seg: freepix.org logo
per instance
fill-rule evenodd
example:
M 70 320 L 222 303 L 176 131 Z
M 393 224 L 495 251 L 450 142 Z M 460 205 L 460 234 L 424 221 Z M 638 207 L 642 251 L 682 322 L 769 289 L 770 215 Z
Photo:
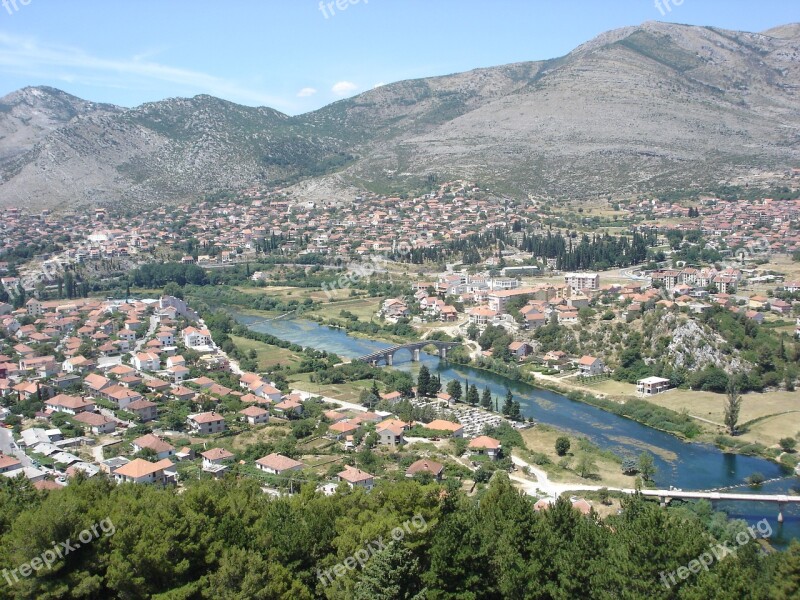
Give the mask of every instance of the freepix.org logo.
M 20 10 L 20 7 L 28 6 L 33 0 L 0 0 L 0 4 L 5 8 L 9 15 L 13 15 Z
M 45 550 L 38 556 L 12 570 L 4 569 L 1 573 L 11 587 L 22 578 L 26 578 L 44 568 L 50 570 L 59 561 L 69 554 L 79 549 L 82 545 L 86 545 L 101 537 L 108 537 L 114 534 L 117 530 L 109 517 L 78 533 L 77 540 L 68 539 L 61 542 L 51 542 L 53 547 Z

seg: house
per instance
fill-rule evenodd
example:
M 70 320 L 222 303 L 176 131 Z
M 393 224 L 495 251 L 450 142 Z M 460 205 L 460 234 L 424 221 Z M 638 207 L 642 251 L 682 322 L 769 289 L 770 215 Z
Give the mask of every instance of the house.
M 94 368 L 94 362 L 91 361 L 82 356 L 78 355 L 67 359 L 61 365 L 62 370 L 66 373 L 81 373 L 86 372 Z
M 212 411 L 187 416 L 187 421 L 190 427 L 191 432 L 197 434 L 210 434 L 225 431 L 226 427 L 224 417 L 218 413 Z
M 437 462 L 427 459 L 420 459 L 409 466 L 405 473 L 406 477 L 412 478 L 419 473 L 430 473 L 436 481 L 440 481 L 441 480 L 444 469 L 443 465 Z
M 548 351 L 543 357 L 543 361 L 549 366 L 563 364 L 567 361 L 568 357 L 566 353 L 557 349 L 556 351 Z
M 227 450 L 220 448 L 215 448 L 201 453 L 202 461 L 202 470 L 212 474 L 216 477 L 220 477 L 230 467 L 226 463 L 230 461 L 234 458 L 233 454 Z
M 92 434 L 97 435 L 106 434 L 114 432 L 116 428 L 116 424 L 114 420 L 108 418 L 98 413 L 90 412 L 83 412 L 78 414 L 74 417 L 74 421 L 81 423 L 86 427 L 89 428 Z
M 493 460 L 496 460 L 501 455 L 501 445 L 500 441 L 488 436 L 482 435 L 471 440 L 468 446 L 469 449 L 481 454 L 485 453 L 488 456 Z
M 392 392 L 380 394 L 380 399 L 387 402 L 391 405 L 395 404 L 403 399 L 403 397 L 401 393 L 397 391 Z
M 159 355 L 151 352 L 144 352 L 140 353 L 137 353 L 133 356 L 132 361 L 133 366 L 139 371 L 157 371 L 161 367 Z
M 177 366 L 185 366 L 186 362 L 185 358 L 181 355 L 174 355 L 176 356 L 171 356 L 166 359 L 166 367 L 169 368 Z
M 130 344 L 136 341 L 136 333 L 134 330 L 125 328 L 119 331 L 118 334 L 118 338 L 127 342 Z
M 35 298 L 31 298 L 26 302 L 25 306 L 28 314 L 34 317 L 41 317 L 43 314 L 43 305 L 40 301 Z
M 339 482 L 343 481 L 347 483 L 352 490 L 358 487 L 364 488 L 368 491 L 374 487 L 374 476 L 361 470 L 347 465 L 345 470 L 338 473 Z
M 770 305 L 771 311 L 775 312 L 781 315 L 787 315 L 791 313 L 792 308 L 791 304 L 783 300 L 777 299 L 773 299 Z
M 291 471 L 301 470 L 305 465 L 300 462 L 276 453 L 272 453 L 255 461 L 257 468 L 267 473 L 278 475 Z
M 669 389 L 670 380 L 668 379 L 653 376 L 637 380 L 637 393 L 641 396 L 651 396 L 660 393 Z
M 397 419 L 388 419 L 376 425 L 376 432 L 378 436 L 378 443 L 383 446 L 395 447 L 403 444 L 405 441 L 403 434 L 410 426 L 406 423 Z
M 123 386 L 119 385 L 116 385 L 105 388 L 100 394 L 115 404 L 119 409 L 126 409 L 133 402 L 142 399 L 141 394 Z
M 16 470 L 22 468 L 22 463 L 17 459 L 11 456 L 1 453 L 0 454 L 0 473 L 3 473 Z
M 256 425 L 269 422 L 269 413 L 266 409 L 253 405 L 250 406 L 238 412 L 243 415 L 248 423 L 252 425 Z
M 170 480 L 174 476 L 167 471 L 173 469 L 173 463 L 168 459 L 164 459 L 154 463 L 140 458 L 137 458 L 124 465 L 117 467 L 114 473 L 114 477 L 117 483 L 165 483 Z
M 345 420 L 341 420 L 333 424 L 328 427 L 328 437 L 335 440 L 339 440 L 355 433 L 359 427 L 360 424 Z
M 303 408 L 302 404 L 296 400 L 287 398 L 287 399 L 280 402 L 274 406 L 274 410 L 279 414 L 288 417 L 294 415 L 298 415 L 302 414 Z
M 599 290 L 600 286 L 600 278 L 598 273 L 567 273 L 564 277 L 566 285 L 576 291 L 588 290 L 591 291 Z
M 763 323 L 764 319 L 764 314 L 753 310 L 749 310 L 744 313 L 747 318 L 755 322 L 759 325 Z
M 131 402 L 126 406 L 125 410 L 134 414 L 143 422 L 148 422 L 157 418 L 157 404 L 145 399 L 141 399 Z
M 168 457 L 174 455 L 175 449 L 172 445 L 164 441 L 155 435 L 151 434 L 147 434 L 136 439 L 131 442 L 133 447 L 134 452 L 140 452 L 145 449 L 148 449 L 153 451 L 158 459 L 163 459 Z
M 177 384 L 181 383 L 189 376 L 190 372 L 189 368 L 183 365 L 177 365 L 166 368 L 172 382 Z
M 602 359 L 586 355 L 583 355 L 578 361 L 578 367 L 582 376 L 592 376 L 602 374 L 605 370 L 605 366 Z
M 184 345 L 189 348 L 207 348 L 212 346 L 212 341 L 210 332 L 206 329 L 198 329 L 192 326 L 189 326 L 181 332 Z
M 532 352 L 532 347 L 528 343 L 519 341 L 515 341 L 510 343 L 508 347 L 510 352 L 519 360 L 523 360 L 525 357 L 529 356 Z
M 105 473 L 111 475 L 115 473 L 116 469 L 130 462 L 129 458 L 121 457 L 113 457 L 103 461 L 99 463 L 100 470 Z
M 463 438 L 464 431 L 463 427 L 460 423 L 456 423 L 440 419 L 436 419 L 428 423 L 423 426 L 427 429 L 435 431 L 447 431 L 454 438 Z
M 82 412 L 94 412 L 95 408 L 94 402 L 87 401 L 80 397 L 71 395 L 59 394 L 45 402 L 45 407 L 56 412 L 63 412 L 72 415 L 76 415 Z

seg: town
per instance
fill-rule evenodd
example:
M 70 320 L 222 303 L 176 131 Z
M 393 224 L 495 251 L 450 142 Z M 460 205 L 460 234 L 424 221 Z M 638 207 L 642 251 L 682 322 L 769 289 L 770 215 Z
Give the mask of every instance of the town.
M 192 204 L 128 215 L 104 207 L 87 214 L 33 214 L 13 208 L 3 216 L 3 228 L 0 383 L 6 429 L 2 433 L 3 473 L 11 477 L 21 472 L 39 487 L 54 488 L 68 484 L 70 477 L 106 474 L 117 481 L 173 483 L 231 473 L 258 478 L 266 492 L 287 493 L 310 481 L 329 494 L 341 483 L 371 488 L 376 478 L 452 476 L 471 490 L 497 468 L 526 470 L 514 476 L 521 488 L 545 498 L 552 489 L 548 473 L 535 467 L 526 443 L 533 434 L 517 403 L 455 380 L 444 384 L 424 370 L 423 381 L 379 376 L 382 364 L 392 365 L 394 352 L 368 360 L 370 372 L 353 372 L 346 362 L 324 364 L 349 382 L 347 390 L 326 385 L 307 370 L 279 364 L 318 358 L 311 342 L 289 351 L 260 338 L 229 337 L 210 307 L 212 285 L 220 289 L 226 304 L 274 318 L 297 313 L 349 331 L 363 331 L 396 343 L 425 339 L 453 342 L 455 347 L 440 356 L 565 393 L 634 406 L 645 398 L 668 412 L 658 417 L 686 437 L 706 435 L 732 444 L 761 444 L 760 453 L 795 465 L 791 434 L 769 431 L 769 420 L 737 440 L 726 438 L 720 396 L 734 382 L 739 391 L 772 394 L 777 401 L 747 404 L 747 415 L 768 418 L 797 382 L 800 288 L 798 200 L 737 202 L 708 198 L 689 205 L 651 200 L 615 206 L 613 217 L 581 217 L 574 222 L 537 202 L 502 199 L 472 184 L 455 181 L 419 198 L 369 196 L 319 205 L 295 201 L 287 191 L 253 188 Z M 596 458 L 577 460 L 565 470 L 576 486 L 599 479 Z M 731 323 L 752 339 L 765 327 L 772 337 L 757 346 L 727 338 Z M 603 483 L 630 488 L 639 467 L 629 466 Z M 272 363 L 258 359 L 266 352 L 280 353 Z M 490 466 L 474 458 L 505 459 Z

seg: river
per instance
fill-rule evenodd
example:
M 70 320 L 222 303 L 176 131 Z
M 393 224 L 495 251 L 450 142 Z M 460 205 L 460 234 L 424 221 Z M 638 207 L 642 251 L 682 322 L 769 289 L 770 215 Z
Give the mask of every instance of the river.
M 748 475 L 758 471 L 768 479 L 785 477 L 779 481 L 765 484 L 757 491 L 747 487 L 730 490 L 736 492 L 780 494 L 787 493 L 799 483 L 789 470 L 773 462 L 760 458 L 724 453 L 710 445 L 685 442 L 674 436 L 580 402 L 573 401 L 562 395 L 480 370 L 454 365 L 423 352 L 421 363 L 412 363 L 410 352 L 400 351 L 394 356 L 394 368 L 415 373 L 423 363 L 434 373 L 440 375 L 443 383 L 456 378 L 478 385 L 480 392 L 488 386 L 493 395 L 503 397 L 509 388 L 521 405 L 522 414 L 540 423 L 547 423 L 576 435 L 585 436 L 601 448 L 609 449 L 622 456 L 637 457 L 643 449 L 653 453 L 658 471 L 654 479 L 659 488 L 667 488 L 671 485 L 686 490 L 706 490 L 742 485 Z M 345 358 L 354 358 L 391 346 L 387 343 L 350 336 L 342 330 L 326 327 L 304 319 L 265 320 L 256 316 L 235 314 L 237 320 L 255 331 L 267 333 L 296 344 L 335 353 Z M 789 539 L 800 538 L 800 507 L 789 505 L 784 512 L 784 524 L 776 523 L 777 510 L 774 504 L 736 502 L 716 504 L 733 518 L 745 519 L 750 525 L 764 517 L 769 518 L 774 533 L 771 539 L 778 546 L 783 546 Z

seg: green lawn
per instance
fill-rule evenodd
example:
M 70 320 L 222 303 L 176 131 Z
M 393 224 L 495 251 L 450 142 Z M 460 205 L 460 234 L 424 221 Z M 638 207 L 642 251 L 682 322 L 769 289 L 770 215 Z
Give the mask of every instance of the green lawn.
M 266 370 L 279 364 L 294 367 L 298 365 L 302 359 L 298 354 L 287 349 L 281 348 L 255 340 L 231 335 L 232 341 L 243 351 L 248 354 L 251 349 L 255 349 L 258 363 L 260 370 Z
M 313 383 L 309 381 L 310 374 L 305 373 L 292 376 L 292 382 L 296 384 L 296 387 L 303 389 L 311 393 L 334 398 L 340 400 L 357 404 L 362 390 L 371 388 L 372 384 L 372 380 L 364 380 L 339 384 L 323 385 Z M 378 387 L 381 392 L 385 391 L 385 386 L 380 382 L 378 382 Z

